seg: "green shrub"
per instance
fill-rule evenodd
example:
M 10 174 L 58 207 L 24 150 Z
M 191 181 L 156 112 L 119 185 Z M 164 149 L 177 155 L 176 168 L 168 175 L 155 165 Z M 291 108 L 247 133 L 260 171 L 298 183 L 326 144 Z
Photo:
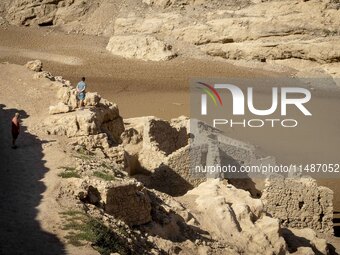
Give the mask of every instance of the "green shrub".
M 111 181 L 115 179 L 116 178 L 112 175 L 104 172 L 98 171 L 96 171 L 92 174 L 95 176 L 102 179 L 107 181 Z
M 59 177 L 64 178 L 80 178 L 80 176 L 77 172 L 75 168 L 71 167 L 63 167 L 64 171 L 58 174 Z
M 69 243 L 75 246 L 83 246 L 87 242 L 91 242 L 93 247 L 102 255 L 108 255 L 117 252 L 123 255 L 131 253 L 124 243 L 124 240 L 119 236 L 111 229 L 98 220 L 92 218 L 84 213 L 76 211 L 68 211 L 61 213 L 61 214 L 64 219 L 64 223 L 63 229 L 68 231 L 68 235 L 65 236 Z

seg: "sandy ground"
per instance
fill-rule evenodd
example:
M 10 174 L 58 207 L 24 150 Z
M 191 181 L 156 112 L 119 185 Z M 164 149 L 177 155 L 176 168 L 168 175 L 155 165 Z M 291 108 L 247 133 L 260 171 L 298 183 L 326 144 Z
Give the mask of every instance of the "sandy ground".
M 198 77 L 242 77 L 246 78 L 267 77 L 276 77 L 283 74 L 274 73 L 253 69 L 238 67 L 219 61 L 176 58 L 171 62 L 159 63 L 127 60 L 111 56 L 105 49 L 108 38 L 76 35 L 67 35 L 44 28 L 33 29 L 10 27 L 5 29 L 0 27 L 0 62 L 23 64 L 32 59 L 41 59 L 44 63 L 44 69 L 71 80 L 74 85 L 82 76 L 87 76 L 87 82 L 91 91 L 97 91 L 106 98 L 117 103 L 120 109 L 121 115 L 126 118 L 139 116 L 152 115 L 167 119 L 184 115 L 189 115 L 189 98 L 188 85 L 191 78 Z M 281 131 L 265 130 L 254 132 L 247 130 L 234 129 L 229 130 L 229 134 L 234 137 L 255 144 L 268 153 L 277 157 L 279 162 L 289 162 L 293 160 L 300 160 L 309 161 L 318 155 L 326 160 L 339 163 L 340 155 L 338 148 L 340 141 L 339 133 L 340 129 L 340 94 L 316 90 L 313 94 L 313 102 L 311 106 L 318 117 L 304 121 L 304 125 L 311 126 L 307 133 L 298 129 L 292 133 L 286 133 Z M 42 195 L 47 196 L 49 190 L 55 190 L 54 178 L 48 179 L 50 173 L 46 165 L 58 159 L 56 155 L 47 160 L 48 154 L 42 154 L 44 144 L 34 136 L 28 136 L 22 140 L 23 144 L 30 152 L 19 150 L 14 152 L 5 148 L 9 141 L 4 129 L 0 129 L 1 135 L 5 140 L 1 144 L 1 167 L 5 167 L 5 171 L 22 168 L 26 170 L 21 173 L 22 178 L 15 185 L 9 180 L 18 174 L 4 176 L 1 181 L 10 190 L 15 188 L 22 184 L 24 188 L 17 195 L 8 197 L 6 192 L 1 193 L 2 201 L 12 201 L 18 197 L 32 195 L 32 198 L 22 203 L 28 203 L 32 211 L 25 217 L 21 209 L 24 205 L 19 203 L 14 206 L 19 222 L 21 218 L 34 222 L 33 228 L 39 230 L 39 235 L 55 243 L 56 249 L 61 247 L 56 238 L 44 232 L 35 220 L 39 208 L 43 208 L 48 205 L 39 202 Z M 18 91 L 14 90 L 14 83 L 19 81 L 8 81 L 2 79 L 1 84 L 0 102 L 6 110 L 2 111 L 1 126 L 8 126 L 8 119 L 16 109 L 25 109 L 26 114 L 33 116 L 41 113 L 41 104 L 23 100 L 26 91 L 22 90 Z M 340 189 L 340 179 L 319 180 L 319 183 L 329 187 L 335 192 L 334 199 L 335 217 L 339 217 L 340 205 L 340 198 L 337 194 Z M 33 168 L 37 157 L 41 163 L 41 170 L 35 177 L 31 177 L 29 170 Z M 33 195 L 29 185 L 24 183 L 27 178 L 35 178 L 36 190 Z M 51 93 L 48 88 L 44 91 L 34 91 L 34 87 L 23 84 L 24 76 L 20 83 L 38 95 Z M 34 117 L 29 117 L 23 123 L 28 126 L 35 122 Z M 340 233 L 339 219 L 336 219 L 336 235 Z M 266 93 L 260 93 L 263 100 L 267 99 Z M 14 227 L 18 224 L 14 221 L 7 226 Z M 14 212 L 7 208 L 3 211 L 9 214 Z M 35 148 L 30 151 L 30 144 L 34 144 Z M 8 204 L 2 202 L 1 209 Z M 0 77 L 6 77 L 4 72 Z M 18 157 L 21 161 L 17 162 Z

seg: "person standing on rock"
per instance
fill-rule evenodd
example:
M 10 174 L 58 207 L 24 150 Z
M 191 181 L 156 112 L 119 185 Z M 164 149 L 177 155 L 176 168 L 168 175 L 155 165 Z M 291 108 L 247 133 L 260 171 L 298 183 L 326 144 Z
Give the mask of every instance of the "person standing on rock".
M 12 148 L 15 149 L 17 148 L 16 143 L 16 141 L 19 135 L 20 131 L 20 117 L 19 113 L 15 113 L 14 117 L 13 117 L 11 122 L 12 126 Z
M 84 102 L 86 94 L 85 89 L 86 91 L 86 88 L 85 77 L 82 77 L 80 82 L 78 83 L 76 87 L 78 103 L 78 107 L 80 108 L 84 107 Z

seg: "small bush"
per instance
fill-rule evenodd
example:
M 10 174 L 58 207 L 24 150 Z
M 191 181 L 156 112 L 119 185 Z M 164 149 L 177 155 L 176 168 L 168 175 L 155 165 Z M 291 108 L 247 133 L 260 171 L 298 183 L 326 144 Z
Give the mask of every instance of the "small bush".
M 87 215 L 81 212 L 75 211 L 69 211 L 61 213 L 64 218 L 65 224 L 62 229 L 69 231 L 67 236 L 65 236 L 69 243 L 75 246 L 81 246 L 85 245 L 85 242 L 91 242 L 93 247 L 102 255 L 108 255 L 112 253 L 117 252 L 122 255 L 126 254 L 130 254 L 129 249 L 124 245 L 124 241 L 111 229 L 98 220 L 94 219 Z
M 77 153 L 78 154 L 74 156 L 76 157 L 83 160 L 90 160 L 95 154 L 89 151 L 82 147 L 80 149 L 76 151 Z
M 63 167 L 64 171 L 58 174 L 59 177 L 64 178 L 80 178 L 80 175 L 77 173 L 75 168 L 69 167 Z
M 111 169 L 111 166 L 104 162 L 102 162 L 100 166 L 103 168 L 107 169 Z
M 99 171 L 96 171 L 92 174 L 95 176 L 102 179 L 107 181 L 111 181 L 115 179 L 115 177 L 113 175 Z

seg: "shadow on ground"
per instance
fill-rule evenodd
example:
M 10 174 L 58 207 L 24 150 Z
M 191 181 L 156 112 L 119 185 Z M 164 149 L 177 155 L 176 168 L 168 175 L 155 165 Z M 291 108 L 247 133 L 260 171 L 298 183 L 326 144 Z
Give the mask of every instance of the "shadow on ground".
M 26 112 L 13 109 L 5 109 L 5 105 L 0 104 L 0 254 L 9 254 L 14 255 L 18 254 L 37 255 L 61 255 L 66 254 L 64 246 L 56 236 L 41 229 L 40 223 L 36 220 L 38 213 L 38 207 L 42 199 L 42 194 L 46 189 L 42 179 L 48 170 L 44 165 L 42 149 L 42 142 L 35 136 L 29 133 L 26 128 L 22 126 L 20 135 L 18 139 L 18 148 L 15 150 L 11 148 L 11 119 L 16 112 L 20 113 L 22 119 L 28 118 Z

